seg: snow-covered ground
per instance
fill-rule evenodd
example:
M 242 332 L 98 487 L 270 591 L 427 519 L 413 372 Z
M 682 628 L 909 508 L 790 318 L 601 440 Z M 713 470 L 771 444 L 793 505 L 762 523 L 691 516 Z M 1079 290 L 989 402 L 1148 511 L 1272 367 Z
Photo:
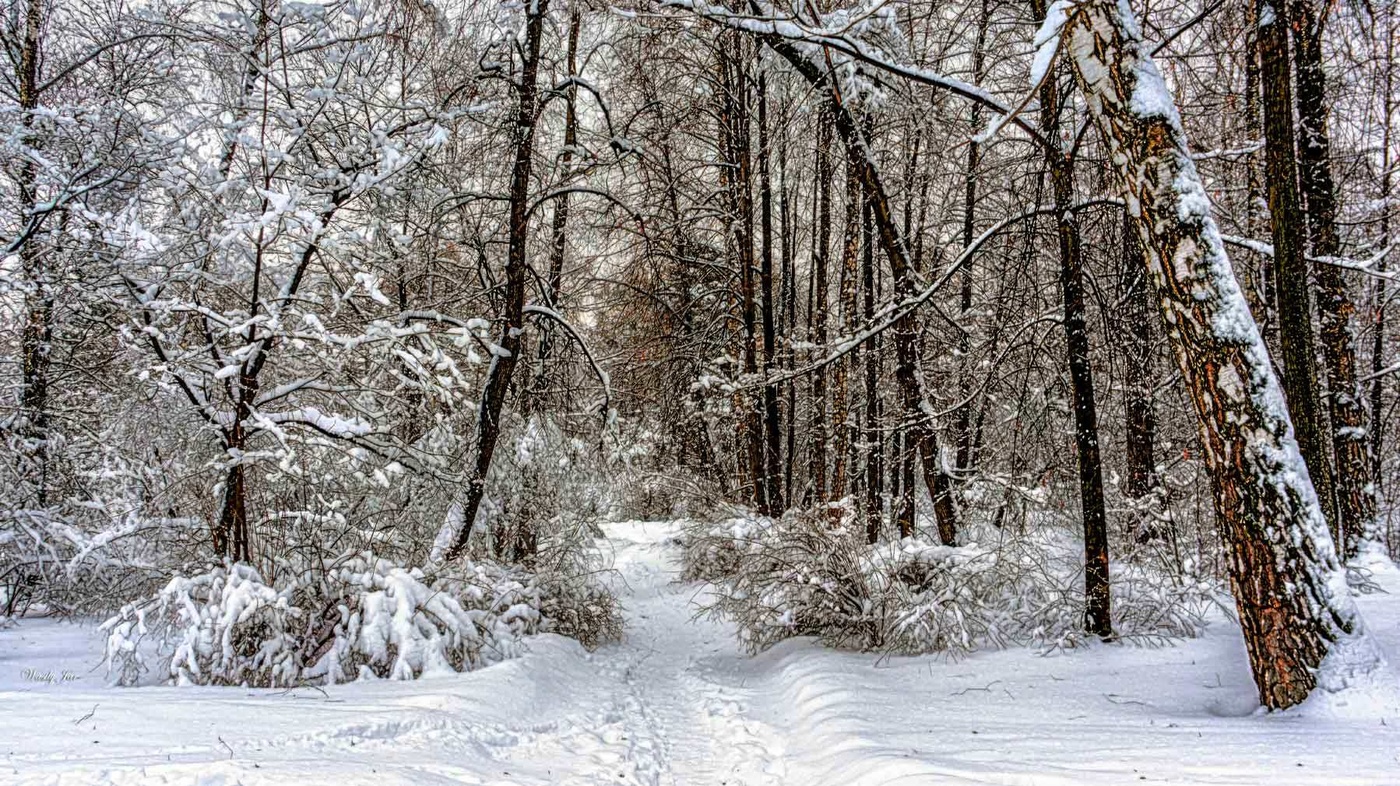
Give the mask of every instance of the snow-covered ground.
M 1311 712 L 1258 715 L 1241 639 L 1228 623 L 1202 639 L 1157 649 L 1111 645 L 1048 655 L 1027 651 L 986 652 L 958 661 L 837 653 L 795 640 L 752 659 L 739 651 L 727 623 L 695 617 L 696 586 L 677 585 L 675 524 L 630 522 L 608 525 L 630 626 L 625 643 L 590 654 L 569 640 L 548 636 L 534 640 L 529 655 L 473 673 L 411 682 L 364 682 L 327 688 L 278 691 L 219 688 L 108 688 L 99 666 L 101 638 L 94 628 L 33 619 L 0 634 L 0 783 L 53 784 L 647 784 L 842 786 L 848 784 L 1327 784 L 1400 784 L 1400 716 L 1385 708 L 1344 717 Z M 1400 577 L 1390 568 L 1378 578 L 1394 594 L 1363 597 L 1361 607 L 1393 661 L 1400 661 Z

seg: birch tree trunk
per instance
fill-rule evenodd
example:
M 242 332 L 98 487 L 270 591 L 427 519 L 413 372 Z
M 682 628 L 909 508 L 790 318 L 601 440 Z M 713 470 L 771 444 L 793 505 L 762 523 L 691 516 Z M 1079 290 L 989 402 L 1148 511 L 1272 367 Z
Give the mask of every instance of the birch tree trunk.
M 1338 690 L 1357 674 L 1376 668 L 1380 661 L 1350 595 L 1263 342 L 1234 276 L 1211 211 L 1211 203 L 1190 155 L 1177 110 L 1160 72 L 1151 59 L 1129 5 L 1121 0 L 1086 0 L 1072 8 L 1062 36 L 1092 118 L 1105 140 L 1113 163 L 1122 180 L 1128 209 L 1134 216 L 1167 331 L 1196 413 L 1212 484 L 1217 518 L 1227 549 L 1227 563 L 1260 700 L 1268 708 L 1283 708 L 1302 702 L 1317 686 Z

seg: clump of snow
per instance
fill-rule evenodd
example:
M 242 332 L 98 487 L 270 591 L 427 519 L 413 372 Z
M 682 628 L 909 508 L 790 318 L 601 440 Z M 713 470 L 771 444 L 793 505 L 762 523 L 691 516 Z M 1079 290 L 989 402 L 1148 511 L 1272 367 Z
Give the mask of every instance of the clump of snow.
M 1047 8 L 1046 17 L 1034 38 L 1033 45 L 1036 49 L 1031 68 L 1030 83 L 1033 87 L 1039 85 L 1043 80 L 1058 51 L 1062 30 L 1068 19 L 1069 12 L 1074 8 L 1075 0 L 1056 0 Z
M 1317 687 L 1303 703 L 1288 711 L 1292 715 L 1333 718 L 1380 718 L 1400 716 L 1400 687 L 1393 672 L 1385 668 L 1385 657 L 1371 635 L 1347 635 L 1332 644 L 1316 673 Z

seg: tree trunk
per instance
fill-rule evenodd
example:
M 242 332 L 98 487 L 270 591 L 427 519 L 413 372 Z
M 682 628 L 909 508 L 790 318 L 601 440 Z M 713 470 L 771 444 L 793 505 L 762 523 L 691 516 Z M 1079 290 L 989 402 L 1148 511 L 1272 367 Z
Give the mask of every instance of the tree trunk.
M 1104 639 L 1113 637 L 1106 516 L 1094 390 L 1085 312 L 1082 247 L 1078 223 L 1071 208 L 1073 203 L 1073 161 L 1064 151 L 1052 150 L 1046 154 L 1051 177 L 1060 263 L 1060 279 L 1063 301 L 1063 320 L 1071 387 L 1084 543 L 1085 602 L 1084 623 L 1086 632 Z M 1040 88 L 1041 128 L 1046 139 L 1059 139 L 1060 91 L 1056 75 L 1053 71 Z M 1041 0 L 1032 0 L 1033 9 L 1039 17 L 1045 14 L 1045 3 Z
M 824 346 L 828 340 L 827 325 L 827 277 L 830 248 L 831 182 L 832 175 L 830 110 L 824 106 L 819 111 L 816 137 L 817 221 L 812 269 L 812 297 L 808 312 L 813 325 L 811 341 L 818 346 Z M 811 471 L 814 489 L 814 498 L 819 504 L 828 500 L 826 471 L 827 461 L 827 412 L 826 371 L 819 367 L 813 374 L 811 383 L 812 431 Z M 844 406 L 838 398 L 838 407 Z
M 881 429 L 883 412 L 879 392 L 879 385 L 882 362 L 880 343 L 877 339 L 866 343 L 862 351 L 865 375 L 865 400 L 863 444 L 865 460 L 865 512 L 868 543 L 877 543 L 883 527 L 884 503 L 885 453 Z M 863 320 L 868 324 L 874 317 L 878 276 L 872 253 L 872 239 L 869 224 L 869 206 L 861 199 L 861 207 L 862 287 Z M 856 162 L 850 158 L 851 150 L 847 147 L 848 164 L 855 166 Z
M 744 376 L 751 380 L 758 374 L 758 324 L 754 250 L 754 212 L 750 114 L 748 101 L 749 80 L 742 56 L 730 58 L 730 53 L 722 53 L 723 62 L 733 71 L 726 91 L 731 127 L 730 165 L 734 174 L 732 203 L 735 208 L 731 218 L 736 224 L 737 262 L 741 270 L 742 369 Z M 764 432 L 760 399 L 740 393 L 744 416 L 742 437 L 748 458 L 748 477 L 752 480 L 751 501 L 760 514 L 769 515 L 771 511 L 768 498 L 764 457 Z M 734 52 L 742 52 L 744 39 L 736 33 Z
M 37 473 L 35 488 L 37 506 L 42 507 L 48 504 L 47 472 L 48 452 L 50 355 L 52 336 L 53 290 L 45 249 L 32 234 L 18 248 L 20 275 L 23 294 L 23 322 L 21 336 L 20 430 L 28 443 L 26 449 Z M 26 6 L 16 82 L 18 104 L 26 134 L 23 143 L 37 150 L 41 143 L 33 136 L 32 120 L 39 103 L 39 70 L 42 53 L 43 3 L 39 0 L 29 0 Z M 19 209 L 26 212 L 39 209 L 39 165 L 32 154 L 18 166 L 17 191 Z M 21 213 L 15 222 L 21 229 L 36 217 Z
M 782 360 L 784 369 L 791 371 L 797 362 L 791 339 L 797 335 L 796 290 L 793 227 L 796 223 L 794 209 L 791 203 L 787 164 L 787 139 L 779 145 L 779 169 L 780 187 L 779 210 L 780 263 L 781 281 L 779 298 L 782 321 L 779 332 L 784 338 L 786 348 Z M 786 385 L 783 479 L 784 498 L 788 505 L 794 505 L 793 487 L 796 452 L 796 385 L 790 381 Z
M 1313 270 L 1318 290 L 1319 332 L 1327 374 L 1331 448 L 1335 462 L 1335 488 L 1337 516 L 1333 531 L 1344 556 L 1354 555 L 1363 539 L 1371 537 L 1377 511 L 1366 432 L 1367 422 L 1363 394 L 1358 380 L 1355 331 L 1356 309 L 1337 266 L 1316 261 Z M 1290 0 L 1296 67 L 1298 123 L 1297 142 L 1301 188 L 1306 206 L 1311 253 L 1315 257 L 1335 257 L 1340 254 L 1335 189 L 1331 171 L 1326 78 L 1322 62 L 1322 15 L 1313 0 Z
M 523 346 L 524 314 L 527 273 L 528 210 L 536 120 L 537 80 L 541 41 L 549 0 L 534 0 L 525 5 L 526 28 L 522 51 L 522 68 L 519 82 L 515 86 L 517 105 L 512 172 L 509 195 L 508 248 L 504 287 L 505 302 L 501 319 L 501 331 L 492 356 L 478 415 L 476 442 L 462 506 L 462 526 L 445 558 L 452 561 L 464 553 L 484 494 L 486 480 L 501 429 L 501 416 L 512 376 Z M 521 545 L 521 556 L 531 556 L 536 545 L 529 534 Z
M 1257 8 L 1252 2 L 1244 10 L 1247 29 L 1244 56 L 1245 70 L 1244 131 L 1250 145 L 1262 144 L 1263 131 L 1262 126 Z M 1273 259 L 1271 255 L 1250 253 L 1258 259 L 1258 264 L 1247 267 L 1244 277 L 1246 299 L 1259 323 L 1267 345 L 1273 350 L 1277 344 L 1276 297 L 1273 280 Z M 1260 149 L 1252 149 L 1245 157 L 1246 183 L 1245 228 L 1249 237 L 1261 237 L 1266 229 L 1265 217 L 1267 206 L 1267 197 L 1260 162 L 1261 157 Z
M 1158 484 L 1154 455 L 1156 417 L 1154 404 L 1153 357 L 1151 338 L 1152 305 L 1143 250 L 1132 217 L 1125 212 L 1123 226 L 1123 275 L 1126 283 L 1125 338 L 1126 497 L 1134 503 L 1132 528 L 1139 543 L 1162 539 L 1166 534 L 1146 508 Z
M 972 414 L 974 407 L 971 397 L 973 382 L 972 346 L 970 322 L 974 291 L 974 266 L 969 259 L 962 266 L 959 299 L 958 347 L 961 367 L 959 397 L 960 402 L 955 417 L 955 430 L 957 442 L 956 467 L 959 479 L 966 481 L 973 473 L 974 437 Z M 969 142 L 964 175 L 964 192 L 962 226 L 962 246 L 966 249 L 975 241 L 977 181 L 981 150 L 976 140 Z M 991 9 L 989 0 L 981 0 L 976 39 L 972 57 L 973 84 L 980 84 L 985 67 L 985 49 Z M 975 134 L 981 131 L 982 105 L 974 103 L 971 109 L 971 124 Z
M 547 306 L 558 312 L 562 288 L 570 204 L 570 196 L 566 193 L 552 199 L 554 209 L 551 230 L 550 255 L 546 287 Z M 552 378 L 551 359 L 555 337 L 555 323 L 546 319 L 541 327 L 532 398 L 541 398 L 549 394 Z M 565 121 L 563 147 L 560 157 L 561 182 L 567 183 L 572 173 L 574 150 L 577 144 L 577 114 L 576 110 L 577 86 L 570 84 L 565 93 Z M 576 7 L 570 13 L 566 61 L 567 77 L 577 77 L 577 49 L 582 17 Z
M 1387 293 L 1387 254 L 1379 261 L 1378 270 L 1382 275 L 1376 278 L 1374 286 L 1373 311 L 1374 329 L 1373 333 L 1369 398 L 1371 431 L 1372 473 L 1378 485 L 1383 477 L 1381 465 L 1384 443 L 1383 396 L 1385 377 L 1381 372 L 1385 367 L 1385 320 Z M 1382 211 L 1380 230 L 1382 238 L 1390 238 L 1390 226 L 1393 161 L 1391 157 L 1391 147 L 1393 136 L 1393 119 L 1396 108 L 1394 83 L 1395 29 L 1393 21 L 1387 31 L 1386 46 L 1386 61 L 1384 78 L 1382 163 L 1381 202 L 1388 207 Z
M 1289 707 L 1305 699 L 1322 678 L 1327 689 L 1341 688 L 1348 675 L 1318 669 L 1329 652 L 1345 647 L 1353 673 L 1378 666 L 1379 659 L 1348 593 L 1322 511 L 1307 476 L 1266 350 L 1233 274 L 1169 92 L 1126 5 L 1108 0 L 1087 0 L 1074 8 L 1063 36 L 1091 117 L 1101 132 L 1122 179 L 1129 210 L 1134 217 L 1165 324 L 1194 407 L 1212 481 L 1217 519 L 1228 550 L 1229 571 L 1261 703 L 1272 708 Z
M 775 369 L 776 337 L 773 264 L 772 189 L 769 168 L 770 147 L 767 120 L 767 103 L 766 72 L 760 72 L 758 79 L 759 173 L 761 230 L 760 280 L 763 369 L 765 380 L 771 378 Z M 784 510 L 781 462 L 782 458 L 778 387 L 775 383 L 765 383 L 763 392 L 764 450 L 763 461 L 765 497 L 770 515 L 781 515 Z
M 1325 414 L 1320 407 L 1308 271 L 1303 244 L 1304 219 L 1299 200 L 1294 139 L 1293 111 L 1287 26 L 1266 0 L 1258 0 L 1260 57 L 1264 120 L 1266 171 L 1274 253 L 1273 267 L 1282 352 L 1283 384 L 1298 443 L 1325 516 L 1334 532 L 1337 519 L 1331 469 L 1330 440 L 1326 440 Z
M 857 323 L 856 305 L 857 285 L 860 279 L 859 257 L 861 238 L 862 195 L 859 177 L 852 162 L 847 157 L 846 174 L 846 197 L 844 219 L 844 241 L 838 291 L 838 316 L 841 336 L 849 335 Z M 844 358 L 835 364 L 833 383 L 832 431 L 834 439 L 833 456 L 832 499 L 840 499 L 848 493 L 848 478 L 849 452 L 855 437 L 850 418 L 849 381 L 852 360 Z

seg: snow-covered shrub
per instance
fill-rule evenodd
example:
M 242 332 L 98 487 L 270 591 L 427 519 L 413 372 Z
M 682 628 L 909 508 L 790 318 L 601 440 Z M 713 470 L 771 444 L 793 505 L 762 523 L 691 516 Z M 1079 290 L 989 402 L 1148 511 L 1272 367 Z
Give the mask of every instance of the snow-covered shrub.
M 442 556 L 461 528 L 470 525 L 467 554 L 474 559 L 490 559 L 509 563 L 551 561 L 544 552 L 567 543 L 569 548 L 589 545 L 604 511 L 597 495 L 598 479 L 588 460 L 590 453 L 588 446 L 573 438 L 548 418 L 534 417 L 512 425 L 503 437 L 487 477 L 487 491 L 474 522 L 462 522 L 460 509 L 454 505 L 434 547 L 433 560 Z M 587 544 L 578 539 L 581 532 Z
M 121 684 L 133 684 L 151 667 L 147 658 L 153 648 L 159 674 L 175 684 L 286 686 L 308 683 L 335 683 L 360 678 L 411 679 L 420 676 L 470 670 L 521 654 L 524 637 L 552 630 L 594 645 L 617 632 L 616 600 L 590 577 L 567 577 L 484 561 L 463 561 L 432 575 L 363 552 L 321 569 L 281 570 L 277 581 L 269 581 L 248 565 L 226 564 L 189 576 L 177 576 L 152 597 L 125 606 L 102 626 L 108 633 L 107 671 Z
M 682 580 L 719 582 L 737 574 L 746 555 L 757 553 L 761 546 L 763 532 L 774 525 L 770 519 L 742 510 L 731 510 L 729 516 L 713 522 L 690 522 L 683 536 Z
M 950 547 L 918 537 L 870 545 L 849 515 L 837 516 L 825 510 L 789 514 L 777 520 L 742 514 L 714 523 L 692 523 L 685 537 L 683 579 L 709 581 L 715 585 L 713 610 L 737 621 L 740 640 L 755 652 L 793 636 L 815 636 L 830 646 L 910 654 L 930 652 L 965 653 L 979 648 L 1018 645 L 1057 648 L 1083 643 L 1082 543 L 1046 528 L 1036 536 L 1011 537 L 995 530 L 979 531 L 985 541 Z M 1145 643 L 1198 635 L 1211 607 L 1218 605 L 1219 585 L 1190 573 L 1173 572 L 1144 559 L 1114 563 L 1111 567 L 1114 627 L 1120 638 Z
M 863 536 L 845 516 L 834 522 L 826 511 L 814 513 L 791 513 L 779 519 L 739 515 L 714 525 L 694 524 L 686 536 L 683 577 L 713 581 L 718 588 L 714 610 L 736 620 L 741 641 L 756 652 L 792 636 L 817 636 L 830 645 L 866 649 L 882 645 L 881 631 L 859 561 Z
M 150 600 L 127 605 L 101 626 L 108 634 L 106 658 L 109 674 L 123 684 L 134 684 L 147 669 L 142 644 L 146 635 L 155 634 L 162 657 L 169 662 L 166 671 L 177 683 L 206 682 L 229 684 L 290 684 L 299 674 L 293 630 L 302 611 L 291 603 L 294 587 L 277 590 L 267 585 L 251 567 L 233 564 L 189 577 L 176 576 Z
M 32 611 L 53 615 L 108 614 L 116 608 L 120 598 L 150 593 L 165 580 L 157 566 L 180 561 L 184 542 L 204 534 L 203 528 L 169 505 L 149 505 L 153 487 L 163 477 L 183 475 L 185 465 L 179 460 L 164 460 L 160 451 L 131 437 L 148 424 L 128 411 L 128 420 L 95 435 L 74 437 L 53 433 L 47 443 L 41 473 L 32 466 L 36 460 L 4 422 L 0 422 L 0 465 L 14 471 L 0 486 L 0 617 Z M 42 475 L 42 485 L 33 481 Z
M 996 598 L 996 588 L 989 585 L 996 580 L 998 554 L 975 545 L 950 547 L 920 539 L 911 538 L 870 547 L 864 566 L 865 585 L 870 589 L 872 605 L 880 618 L 880 640 L 886 650 L 903 653 L 971 651 L 984 644 L 1002 645 L 1002 633 L 996 624 L 998 615 L 990 602 Z

